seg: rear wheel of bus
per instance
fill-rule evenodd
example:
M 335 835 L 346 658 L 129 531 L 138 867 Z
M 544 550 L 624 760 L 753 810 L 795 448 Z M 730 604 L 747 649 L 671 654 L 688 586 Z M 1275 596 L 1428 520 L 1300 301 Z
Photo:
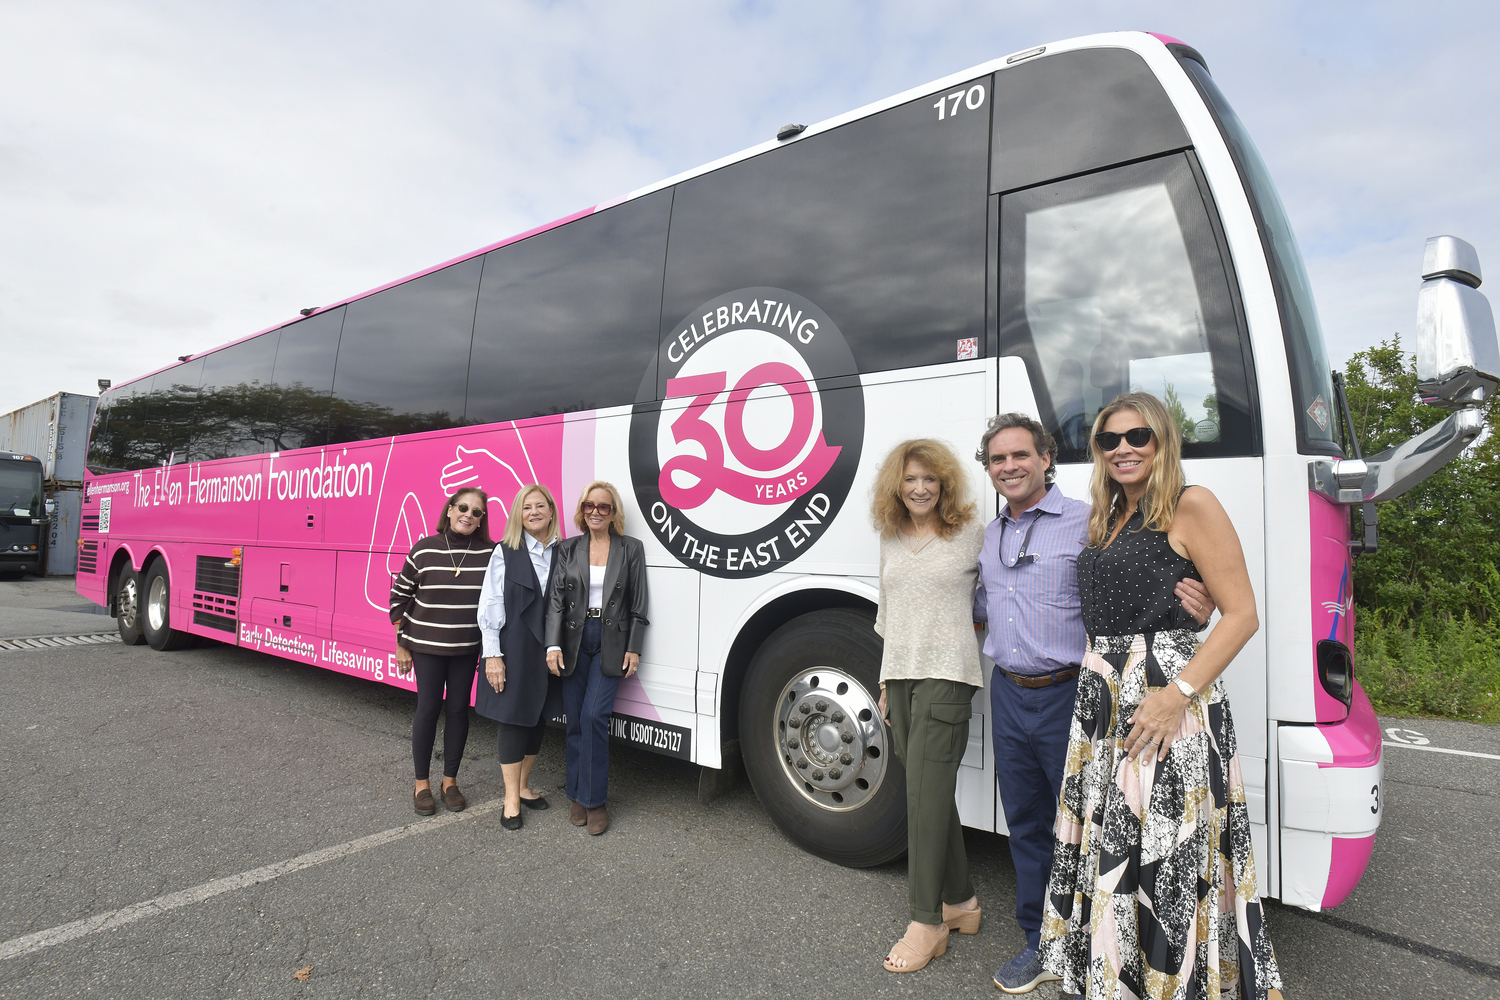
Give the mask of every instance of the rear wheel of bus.
M 746 770 L 758 797 L 782 832 L 809 852 L 844 865 L 864 867 L 886 863 L 903 855 L 907 842 L 904 769 L 891 751 L 890 732 L 878 712 L 878 680 L 882 648 L 871 615 L 848 609 L 830 609 L 806 614 L 782 626 L 763 643 L 750 664 L 740 705 L 739 731 Z
M 146 573 L 143 587 L 144 605 L 141 615 L 141 624 L 146 640 L 153 649 L 164 651 L 186 648 L 191 642 L 191 633 L 170 628 L 171 603 L 170 598 L 171 593 L 169 572 L 164 561 L 157 559 Z
M 117 572 L 114 589 L 114 611 L 117 622 L 117 627 L 122 643 L 128 646 L 142 644 L 145 640 L 141 624 L 141 581 L 139 575 L 127 561 L 122 564 Z

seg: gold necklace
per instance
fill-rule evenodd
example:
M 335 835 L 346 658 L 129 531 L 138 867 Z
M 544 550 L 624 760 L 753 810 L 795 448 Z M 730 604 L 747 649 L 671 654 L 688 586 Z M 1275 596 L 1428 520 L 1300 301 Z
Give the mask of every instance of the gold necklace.
M 463 554 L 459 558 L 456 564 L 453 560 L 451 548 L 452 548 L 452 541 L 450 537 L 450 550 L 448 553 L 450 557 L 450 563 L 453 567 L 454 576 L 459 576 L 462 567 L 471 548 L 471 544 L 466 544 Z

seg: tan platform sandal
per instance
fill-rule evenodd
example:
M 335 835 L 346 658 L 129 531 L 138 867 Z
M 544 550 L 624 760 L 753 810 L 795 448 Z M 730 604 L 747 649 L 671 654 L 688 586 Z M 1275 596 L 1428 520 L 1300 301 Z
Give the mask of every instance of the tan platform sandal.
M 906 973 L 918 971 L 924 968 L 932 958 L 940 957 L 946 953 L 950 932 L 945 924 L 943 928 L 943 933 L 929 952 L 924 952 L 909 942 L 905 935 L 894 945 L 883 963 L 885 970 L 895 973 Z M 900 958 L 907 963 L 903 968 L 891 965 L 891 958 Z
M 972 935 L 977 934 L 981 923 L 982 909 L 977 906 L 972 909 L 964 909 L 944 903 L 942 907 L 942 913 L 945 925 L 951 930 L 964 935 Z

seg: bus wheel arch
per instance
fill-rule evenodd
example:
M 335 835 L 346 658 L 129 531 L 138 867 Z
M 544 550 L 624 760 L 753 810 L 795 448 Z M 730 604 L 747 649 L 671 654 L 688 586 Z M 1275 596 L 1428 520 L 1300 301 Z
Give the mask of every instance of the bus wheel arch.
M 139 645 L 146 641 L 141 625 L 141 573 L 135 570 L 130 553 L 122 547 L 113 556 L 109 572 L 107 597 L 109 609 L 116 619 L 118 633 L 124 645 Z
M 153 551 L 147 557 L 141 576 L 139 625 L 148 644 L 157 651 L 167 651 L 185 648 L 192 643 L 192 633 L 171 627 L 171 575 L 167 560 L 161 552 Z
M 873 630 L 874 614 L 869 608 L 844 606 L 809 611 L 781 625 L 757 646 L 746 673 L 737 713 L 739 744 L 752 786 L 778 828 L 801 847 L 828 860 L 857 868 L 892 862 L 905 852 L 907 840 L 904 770 L 892 751 L 889 733 L 876 708 L 882 642 Z

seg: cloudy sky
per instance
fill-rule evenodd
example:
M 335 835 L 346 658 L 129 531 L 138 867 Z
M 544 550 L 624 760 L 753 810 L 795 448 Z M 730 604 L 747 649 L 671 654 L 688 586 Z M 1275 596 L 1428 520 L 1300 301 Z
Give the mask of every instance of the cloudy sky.
M 772 137 L 783 122 L 815 122 L 1009 52 L 1094 31 L 1137 28 L 1172 34 L 1199 48 L 1268 160 L 1305 251 L 1334 361 L 1412 325 L 1423 239 L 1439 232 L 1466 237 L 1500 276 L 1500 7 L 1456 0 L 1428 14 L 1407 2 L 1026 2 L 815 0 L 436 3 L 320 0 L 0 1 L 0 413 L 61 390 L 93 394 L 97 377 L 121 381 L 292 317 L 299 308 L 340 299 Z

